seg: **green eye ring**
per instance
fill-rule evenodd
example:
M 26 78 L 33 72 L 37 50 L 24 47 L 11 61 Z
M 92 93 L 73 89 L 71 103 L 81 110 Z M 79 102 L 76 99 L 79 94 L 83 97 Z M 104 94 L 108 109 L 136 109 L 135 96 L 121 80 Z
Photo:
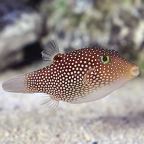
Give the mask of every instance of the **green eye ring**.
M 109 62 L 109 56 L 105 55 L 103 56 L 101 56 L 101 61 L 105 64 Z

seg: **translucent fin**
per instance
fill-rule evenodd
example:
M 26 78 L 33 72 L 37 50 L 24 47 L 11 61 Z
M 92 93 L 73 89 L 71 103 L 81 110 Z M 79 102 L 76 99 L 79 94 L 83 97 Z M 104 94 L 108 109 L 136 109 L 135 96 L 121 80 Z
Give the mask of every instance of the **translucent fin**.
M 48 65 L 52 64 L 53 63 L 53 59 L 55 55 L 59 53 L 59 49 L 55 41 L 54 40 L 49 42 L 48 43 L 44 49 L 41 54 L 42 54 L 42 57 L 44 61 L 47 61 Z
M 18 76 L 17 76 L 10 78 L 2 83 L 3 90 L 9 92 L 24 93 L 29 93 L 28 89 L 27 91 L 26 83 L 27 81 L 25 75 L 20 75 Z
M 47 95 L 46 97 L 45 95 L 41 101 L 41 104 L 46 106 L 47 107 L 51 109 L 56 109 L 58 107 L 59 101 L 56 100 L 52 98 L 52 96 Z

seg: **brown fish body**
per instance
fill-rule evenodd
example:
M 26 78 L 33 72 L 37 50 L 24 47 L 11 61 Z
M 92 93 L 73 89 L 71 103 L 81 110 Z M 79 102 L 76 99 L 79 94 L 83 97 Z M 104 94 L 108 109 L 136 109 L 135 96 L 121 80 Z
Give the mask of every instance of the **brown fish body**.
M 62 54 L 58 52 L 51 58 L 48 57 L 53 63 L 48 66 L 42 69 L 23 75 L 19 75 L 20 79 L 23 77 L 24 84 L 19 88 L 24 87 L 23 92 L 30 93 L 45 93 L 50 95 L 50 97 L 53 101 L 52 105 L 56 106 L 59 105 L 54 102 L 63 101 L 73 103 L 80 103 L 92 101 L 103 97 L 125 84 L 129 80 L 134 77 L 136 77 L 139 73 L 138 66 L 132 63 L 125 60 L 119 55 L 117 51 L 113 50 L 102 49 L 94 47 L 89 47 L 91 48 L 86 48 L 77 50 L 66 54 Z M 47 55 L 50 52 L 44 51 L 43 56 L 47 61 Z M 9 82 L 7 82 L 3 85 L 5 85 Z M 6 89 L 12 89 L 11 87 Z

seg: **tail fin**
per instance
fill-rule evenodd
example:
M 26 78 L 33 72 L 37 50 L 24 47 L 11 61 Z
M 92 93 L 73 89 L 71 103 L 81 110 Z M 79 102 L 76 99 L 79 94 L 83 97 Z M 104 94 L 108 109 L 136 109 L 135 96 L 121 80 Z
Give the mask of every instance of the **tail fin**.
M 25 75 L 18 75 L 20 76 L 15 76 L 11 78 L 10 78 L 2 83 L 3 90 L 9 92 L 24 93 L 29 93 L 29 92 L 27 88 L 27 80 Z

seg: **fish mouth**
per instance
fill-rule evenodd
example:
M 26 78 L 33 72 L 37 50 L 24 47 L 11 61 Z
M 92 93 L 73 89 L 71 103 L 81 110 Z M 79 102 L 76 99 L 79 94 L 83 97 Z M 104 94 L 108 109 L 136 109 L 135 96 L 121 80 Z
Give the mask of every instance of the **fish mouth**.
M 134 66 L 130 69 L 131 77 L 132 78 L 134 78 L 138 76 L 140 72 L 139 69 L 140 68 L 136 65 Z

